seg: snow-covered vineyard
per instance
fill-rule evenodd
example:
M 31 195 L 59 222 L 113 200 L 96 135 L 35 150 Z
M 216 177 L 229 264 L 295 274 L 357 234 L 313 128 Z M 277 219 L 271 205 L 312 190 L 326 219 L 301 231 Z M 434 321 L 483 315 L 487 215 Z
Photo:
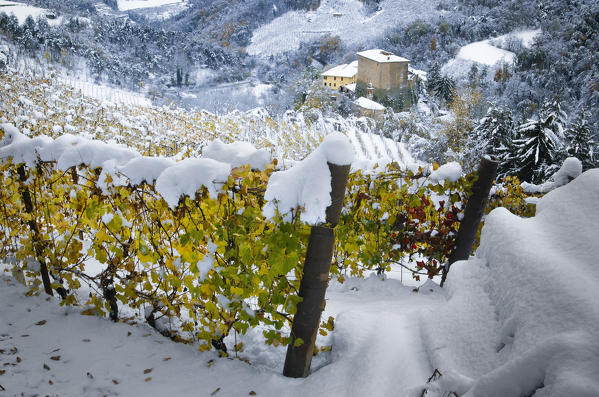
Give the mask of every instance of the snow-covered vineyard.
M 298 396 L 308 393 L 332 395 L 385 395 L 426 396 L 520 396 L 524 395 L 595 396 L 599 394 L 599 323 L 596 260 L 599 254 L 599 236 L 594 230 L 599 220 L 596 198 L 599 194 L 599 171 L 590 169 L 565 186 L 553 190 L 538 201 L 536 217 L 523 219 L 500 207 L 487 216 L 479 249 L 471 260 L 455 263 L 443 290 L 430 280 L 415 290 L 396 279 L 371 275 L 365 279 L 348 277 L 343 284 L 331 280 L 324 317 L 335 316 L 334 332 L 318 337 L 317 344 L 331 347 L 314 358 L 312 375 L 299 381 L 281 376 L 285 348 L 262 344 L 260 330 L 251 330 L 231 343 L 243 342 L 245 347 L 225 359 L 212 352 L 199 353 L 194 345 L 174 344 L 146 325 L 136 324 L 135 313 L 124 308 L 122 322 L 114 324 L 105 318 L 83 317 L 81 307 L 60 308 L 56 299 L 36 294 L 24 297 L 26 289 L 10 276 L 11 266 L 5 264 L 2 291 L 0 354 L 4 363 L 0 377 L 1 391 L 7 395 L 162 395 L 166 393 L 233 396 L 237 395 Z M 33 162 L 38 154 L 59 162 L 65 170 L 78 161 L 72 154 L 73 146 L 91 154 L 82 140 L 38 138 L 32 140 L 4 125 L 2 156 L 18 162 Z M 340 134 L 325 139 L 325 144 L 304 167 L 316 171 L 318 161 L 348 161 L 352 148 L 349 139 Z M 304 190 L 294 194 L 305 198 L 306 216 L 315 222 L 328 203 L 316 197 L 313 183 L 327 178 L 318 171 Z M 107 168 L 106 162 L 118 158 L 129 163 L 125 149 L 97 142 L 96 153 L 105 153 L 104 158 L 89 156 L 87 162 Z M 233 166 L 246 161 L 259 168 L 269 161 L 269 153 L 236 146 L 238 157 Z M 204 149 L 221 159 L 234 157 L 222 144 L 213 143 Z M 151 180 L 156 168 L 140 165 L 138 179 Z M 289 190 L 278 188 L 271 196 L 282 203 L 289 199 Z M 212 183 L 200 180 L 192 189 L 208 184 Z M 191 194 L 184 190 L 165 194 Z M 213 173 L 211 181 L 223 178 Z M 296 173 L 287 177 L 297 180 Z
M 599 0 L 0 0 L 0 397 L 206 396 L 319 397 L 599 397 L 599 67 Z
M 308 121 L 303 113 L 290 111 L 279 117 L 272 117 L 263 108 L 245 112 L 235 111 L 221 116 L 204 111 L 190 111 L 179 108 L 149 106 L 139 95 L 92 84 L 83 83 L 67 79 L 63 82 L 41 77 L 27 77 L 19 74 L 3 73 L 0 77 L 0 118 L 5 122 L 9 121 L 25 133 L 32 133 L 56 136 L 65 133 L 76 134 L 113 143 L 123 144 L 137 150 L 142 154 L 175 156 L 179 158 L 198 155 L 206 144 L 217 137 L 226 142 L 245 141 L 270 151 L 273 156 L 283 159 L 298 160 L 303 158 L 317 146 L 325 135 L 336 130 L 345 131 L 355 149 L 357 166 L 369 167 L 378 162 L 382 164 L 393 161 L 412 167 L 418 165 L 404 145 L 374 133 L 376 127 L 372 120 L 361 118 L 326 118 L 320 115 Z
M 114 92 L 83 84 L 77 87 L 8 73 L 1 75 L 0 103 L 2 180 L 4 184 L 1 227 L 4 255 L 0 278 L 0 394 L 10 396 L 58 395 L 63 396 L 99 395 L 303 396 L 307 394 L 341 396 L 599 396 L 599 270 L 599 235 L 595 230 L 599 220 L 599 169 L 582 172 L 580 161 L 570 158 L 549 183 L 523 186 L 542 197 L 521 198 L 525 208 L 536 205 L 536 216 L 524 218 L 497 207 L 486 216 L 479 247 L 471 259 L 454 263 L 443 289 L 436 278 L 417 281 L 398 264 L 388 267 L 373 262 L 359 272 L 332 273 L 310 376 L 299 380 L 282 376 L 286 347 L 283 339 L 291 332 L 286 321 L 275 322 L 276 313 L 292 314 L 298 277 L 294 264 L 272 280 L 268 246 L 282 239 L 292 263 L 300 260 L 292 251 L 306 248 L 304 241 L 306 225 L 322 224 L 331 201 L 329 164 L 352 164 L 352 174 L 369 178 L 382 170 L 381 164 L 398 163 L 395 178 L 406 179 L 388 190 L 373 190 L 379 179 L 369 179 L 368 194 L 360 193 L 355 179 L 347 194 L 358 201 L 347 204 L 344 212 L 363 206 L 376 215 L 363 225 L 390 223 L 398 214 L 387 212 L 385 198 L 406 184 L 406 194 L 416 197 L 417 205 L 440 212 L 462 202 L 449 202 L 460 193 L 461 168 L 456 162 L 441 167 L 418 164 L 402 144 L 377 135 L 367 119 L 306 118 L 300 111 L 273 118 L 262 109 L 219 115 L 137 103 L 121 93 L 109 104 L 100 96 Z M 101 278 L 123 257 L 121 240 L 135 233 L 147 246 L 132 243 L 139 257 L 132 268 L 123 261 L 117 293 L 127 297 L 129 282 L 146 266 L 148 277 L 130 284 L 148 295 L 163 290 L 181 298 L 180 307 L 190 313 L 153 317 L 165 307 L 144 298 L 113 301 L 93 288 L 92 278 Z M 47 246 L 64 247 L 62 261 L 73 261 L 72 298 L 44 295 L 38 275 L 40 262 L 31 257 L 12 256 L 36 233 L 48 233 Z M 218 202 L 230 207 L 227 227 L 238 227 L 238 222 L 258 222 L 264 230 L 235 229 L 236 238 L 245 239 L 239 257 L 254 264 L 231 275 L 218 257 L 231 251 L 212 220 L 222 216 Z M 84 223 L 84 227 L 44 212 L 39 229 L 29 229 L 33 216 L 13 212 L 26 191 L 37 199 Z M 153 233 L 171 242 L 167 262 L 156 271 L 152 252 Z M 219 332 L 222 324 L 230 327 L 220 343 L 229 347 L 226 358 L 201 340 Z M 292 218 L 301 227 L 278 235 L 272 231 Z M 153 210 L 163 231 L 143 229 Z M 365 255 L 376 243 L 360 242 L 346 245 Z M 264 291 L 284 299 L 263 310 Z M 194 318 L 195 309 L 223 317 L 217 321 Z M 181 208 L 208 219 L 199 227 Z M 188 240 L 201 239 L 197 254 L 189 251 Z M 433 214 L 414 221 L 430 227 Z M 238 330 L 228 320 L 234 306 L 235 323 L 245 325 Z M 118 308 L 117 322 L 110 321 L 113 302 Z M 517 187 L 496 185 L 491 194 Z M 371 258 L 384 258 L 390 252 L 371 252 Z M 55 278 L 55 292 L 67 284 Z M 146 208 L 131 205 L 139 196 Z M 98 249 L 113 244 L 105 257 Z M 298 206 L 305 210 L 298 217 L 294 212 Z M 195 271 L 186 261 L 196 260 Z M 402 241 L 388 248 L 397 251 Z M 182 332 L 168 335 L 169 328 Z

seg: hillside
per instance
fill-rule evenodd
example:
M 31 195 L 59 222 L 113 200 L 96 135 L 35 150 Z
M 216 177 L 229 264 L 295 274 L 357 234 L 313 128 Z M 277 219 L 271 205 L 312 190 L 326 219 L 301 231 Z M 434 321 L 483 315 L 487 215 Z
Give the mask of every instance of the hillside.
M 250 142 L 261 148 L 266 148 L 281 159 L 298 160 L 306 156 L 330 132 L 340 129 L 348 135 L 354 147 L 359 161 L 364 165 L 394 161 L 410 168 L 417 163 L 403 144 L 374 133 L 374 125 L 366 119 L 329 117 L 316 113 L 316 119 L 308 118 L 301 112 L 287 112 L 282 117 L 269 115 L 265 109 L 254 109 L 246 112 L 236 111 L 227 114 L 219 115 L 203 111 L 189 111 L 181 108 L 150 106 L 147 100 L 135 94 L 67 79 L 63 82 L 54 78 L 34 77 L 13 73 L 3 73 L 0 77 L 1 92 L 0 119 L 12 123 L 29 135 L 44 134 L 50 136 L 58 136 L 64 133 L 76 134 L 126 145 L 144 154 L 174 156 L 178 158 L 196 155 L 209 142 L 217 138 L 227 142 L 242 140 Z
M 449 0 L 0 0 L 0 302 L 0 396 L 204 396 L 599 397 L 599 233 L 599 68 L 599 2 L 588 0 Z M 409 102 L 391 90 L 394 76 L 374 91 L 362 79 L 346 90 L 332 91 L 320 73 L 356 59 L 356 51 L 379 48 L 409 59 L 389 66 L 390 75 L 410 76 Z M 358 118 L 364 97 L 374 100 L 380 113 Z M 378 72 L 397 57 L 378 55 Z M 461 245 L 466 246 L 460 260 L 452 262 Z M 291 361 L 301 362 L 298 371 L 289 371 Z
M 251 44 L 246 48 L 249 54 L 265 57 L 274 56 L 286 52 L 292 52 L 299 49 L 300 45 L 316 41 L 325 36 L 338 37 L 347 48 L 359 48 L 383 35 L 390 29 L 400 25 L 407 26 L 415 20 L 434 19 L 440 15 L 437 9 L 437 3 L 433 1 L 384 0 L 378 3 L 378 8 L 374 10 L 366 6 L 360 0 L 323 0 L 318 9 L 311 11 L 296 11 L 288 12 L 256 30 L 251 37 Z

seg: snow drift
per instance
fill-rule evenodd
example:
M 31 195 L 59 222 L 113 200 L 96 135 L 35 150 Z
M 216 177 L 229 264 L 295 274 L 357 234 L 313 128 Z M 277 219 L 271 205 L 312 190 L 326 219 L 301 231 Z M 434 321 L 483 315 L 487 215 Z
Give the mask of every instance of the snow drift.
M 568 184 L 550 192 L 538 202 L 536 217 L 526 219 L 515 216 L 503 208 L 496 209 L 487 216 L 476 258 L 454 264 L 448 279 L 448 302 L 423 318 L 423 331 L 433 366 L 453 375 L 430 386 L 430 395 L 441 395 L 449 391 L 466 392 L 464 396 L 599 396 L 599 265 L 599 234 L 596 229 L 599 222 L 599 168 L 586 172 Z

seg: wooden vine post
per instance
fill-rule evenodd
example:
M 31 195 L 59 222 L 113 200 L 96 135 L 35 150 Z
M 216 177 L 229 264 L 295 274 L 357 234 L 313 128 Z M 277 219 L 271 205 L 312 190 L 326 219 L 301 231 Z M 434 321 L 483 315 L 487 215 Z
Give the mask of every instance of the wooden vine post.
M 328 163 L 331 176 L 331 204 L 326 210 L 326 224 L 312 227 L 300 286 L 299 295 L 303 299 L 298 305 L 294 318 L 283 372 L 284 376 L 297 378 L 308 377 L 321 315 L 324 307 L 324 300 L 327 287 L 335 239 L 334 228 L 339 222 L 346 186 L 348 180 L 350 165 L 340 166 Z
M 53 295 L 48 269 L 45 260 L 43 257 L 43 248 L 38 225 L 36 220 L 34 217 L 34 209 L 30 191 L 25 183 L 28 178 L 24 165 L 20 164 L 17 168 L 17 172 L 21 183 L 21 195 L 25 208 L 26 213 L 31 216 L 27 223 L 33 235 L 33 246 L 36 258 L 40 265 L 40 272 L 45 292 L 49 295 Z
M 476 236 L 488 199 L 489 193 L 496 175 L 498 166 L 498 162 L 491 159 L 486 156 L 482 158 L 477 171 L 478 175 L 477 181 L 473 184 L 472 193 L 467 202 L 463 217 L 458 231 L 453 249 L 443 271 L 441 283 L 442 288 L 444 284 L 451 265 L 457 261 L 469 259 Z

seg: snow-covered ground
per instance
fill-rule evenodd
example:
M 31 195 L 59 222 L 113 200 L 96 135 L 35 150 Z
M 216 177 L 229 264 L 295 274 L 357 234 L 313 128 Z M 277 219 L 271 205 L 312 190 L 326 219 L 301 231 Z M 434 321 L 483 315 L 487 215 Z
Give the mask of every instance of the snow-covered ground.
M 174 344 L 146 326 L 127 319 L 115 324 L 106 319 L 81 316 L 78 308 L 60 308 L 56 297 L 24 296 L 25 288 L 17 284 L 8 271 L 0 276 L 0 362 L 0 390 L 4 396 L 28 395 L 94 396 L 104 395 L 295 396 L 316 395 L 339 396 L 421 396 L 426 386 L 426 397 L 440 397 L 454 391 L 460 396 L 511 397 L 522 396 L 591 397 L 599 395 L 599 273 L 596 262 L 599 255 L 599 209 L 595 203 L 599 193 L 599 169 L 584 173 L 574 181 L 547 194 L 538 203 L 537 217 L 522 220 L 499 207 L 487 217 L 477 257 L 453 265 L 445 291 L 428 281 L 417 292 L 394 279 L 382 280 L 375 276 L 364 279 L 349 278 L 343 285 L 333 282 L 328 291 L 324 317 L 332 315 L 336 318 L 334 332 L 317 338 L 317 345 L 332 345 L 332 353 L 320 353 L 313 363 L 313 373 L 306 379 L 285 379 L 281 374 L 286 349 L 259 344 L 259 329 L 243 337 L 245 348 L 236 358 L 218 358 L 214 352 L 199 353 L 193 345 Z M 436 368 L 442 375 L 435 381 L 426 383 Z
M 484 66 L 492 67 L 499 64 L 506 64 L 511 65 L 514 61 L 516 54 L 508 50 L 510 43 L 520 41 L 524 47 L 530 47 L 536 37 L 542 32 L 539 30 L 524 30 L 477 42 L 471 43 L 461 48 L 455 58 L 449 61 L 443 68 L 443 72 L 447 73 L 455 77 L 467 75 L 472 65 L 477 64 Z
M 185 0 L 118 0 L 118 9 L 122 11 L 126 11 L 136 9 L 149 8 L 153 8 L 160 7 L 166 5 L 171 5 L 185 2 Z
M 16 16 L 20 24 L 24 23 L 27 17 L 30 16 L 35 20 L 39 17 L 45 17 L 50 25 L 57 25 L 62 23 L 62 17 L 57 18 L 52 11 L 45 9 L 28 5 L 26 4 L 12 1 L 0 0 L 0 12 L 4 12 L 8 15 L 12 15 Z
M 259 396 L 286 396 L 327 395 L 331 396 L 400 395 L 423 384 L 432 372 L 423 349 L 418 328 L 418 311 L 443 301 L 440 295 L 419 295 L 395 280 L 380 281 L 376 278 L 349 281 L 342 285 L 334 285 L 329 290 L 325 315 L 337 315 L 336 329 L 328 342 L 333 344 L 333 352 L 319 355 L 315 360 L 314 372 L 308 379 L 288 379 L 281 375 L 286 348 L 267 347 L 260 340 L 261 335 L 246 345 L 246 352 L 239 353 L 239 358 L 249 360 L 249 364 L 237 359 L 219 359 L 214 352 L 199 353 L 194 345 L 177 344 L 163 337 L 146 325 L 115 324 L 105 319 L 81 316 L 78 309 L 59 307 L 57 301 L 43 297 L 24 297 L 25 289 L 8 276 L 0 276 L 0 318 L 0 360 L 5 363 L 0 380 L 2 395 L 49 395 L 72 396 L 133 395 L 156 396 L 172 395 L 223 396 L 246 396 L 253 391 Z
M 436 9 L 437 1 L 421 0 L 382 0 L 379 5 L 382 9 L 372 14 L 368 14 L 362 2 L 358 0 L 323 0 L 319 8 L 314 11 L 296 11 L 288 12 L 255 31 L 250 44 L 247 49 L 249 54 L 267 56 L 298 49 L 300 43 L 314 40 L 326 35 L 339 36 L 346 45 L 356 45 L 376 38 L 390 28 L 409 23 L 425 16 L 431 18 L 439 13 Z
M 72 87 L 76 90 L 80 91 L 83 96 L 96 99 L 109 106 L 112 105 L 122 104 L 132 106 L 143 106 L 147 107 L 151 106 L 151 100 L 143 95 L 142 93 L 137 93 L 100 84 L 84 81 L 80 79 L 64 76 L 59 79 L 65 84 Z

